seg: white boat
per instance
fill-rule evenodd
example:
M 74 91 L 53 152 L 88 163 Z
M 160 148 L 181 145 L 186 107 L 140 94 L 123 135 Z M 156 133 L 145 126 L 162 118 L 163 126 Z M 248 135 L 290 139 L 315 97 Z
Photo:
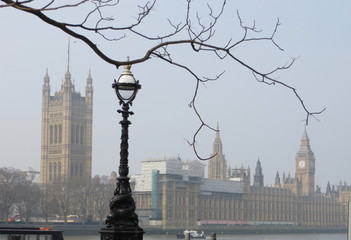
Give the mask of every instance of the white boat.
M 178 234 L 176 235 L 178 239 L 185 239 L 185 236 L 188 232 L 190 236 L 190 239 L 205 239 L 206 237 L 203 231 L 189 230 L 185 230 L 183 234 Z

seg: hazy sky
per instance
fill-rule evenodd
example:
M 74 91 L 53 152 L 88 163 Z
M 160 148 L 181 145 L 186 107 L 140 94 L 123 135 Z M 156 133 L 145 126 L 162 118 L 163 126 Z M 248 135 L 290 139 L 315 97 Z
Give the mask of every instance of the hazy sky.
M 316 159 L 316 183 L 325 191 L 327 180 L 336 185 L 340 180 L 351 184 L 350 164 L 351 148 L 350 68 L 351 58 L 350 28 L 351 20 L 351 1 L 252 1 L 229 1 L 218 29 L 217 38 L 224 41 L 229 37 L 238 40 L 243 35 L 236 14 L 238 9 L 245 24 L 251 25 L 255 19 L 257 29 L 262 29 L 261 36 L 270 36 L 278 17 L 281 24 L 275 39 L 285 51 L 280 53 L 269 43 L 246 44 L 237 48 L 237 54 L 250 64 L 261 69 L 283 65 L 293 57 L 299 58 L 290 69 L 275 75 L 282 81 L 296 87 L 310 111 L 319 111 L 325 107 L 326 111 L 315 119 L 311 118 L 307 130 Z M 219 123 L 224 151 L 228 162 L 232 167 L 244 165 L 254 170 L 257 159 L 261 160 L 266 184 L 273 185 L 276 171 L 295 174 L 295 155 L 298 150 L 304 129 L 305 112 L 292 92 L 280 86 L 269 86 L 258 83 L 247 69 L 231 61 L 216 61 L 201 54 L 194 54 L 189 47 L 176 48 L 176 58 L 194 68 L 200 75 L 213 76 L 225 70 L 224 74 L 220 80 L 202 85 L 198 101 L 198 107 L 205 121 L 215 127 Z M 67 48 L 68 36 L 59 30 L 45 24 L 33 16 L 7 8 L 0 10 L 0 159 L 0 167 L 9 166 L 22 169 L 29 166 L 40 170 L 41 99 L 43 78 L 47 67 L 50 75 L 52 94 L 58 90 L 67 68 Z M 130 131 L 130 173 L 140 173 L 140 161 L 152 158 L 180 157 L 184 160 L 195 160 L 195 156 L 185 139 L 191 139 L 199 123 L 189 105 L 196 82 L 185 72 L 155 59 L 146 63 L 133 66 L 132 71 L 143 86 L 133 103 Z M 120 115 L 116 113 L 118 102 L 111 86 L 113 79 L 118 78 L 122 70 L 118 70 L 101 60 L 83 42 L 71 38 L 70 70 L 77 89 L 84 93 L 86 79 L 90 68 L 94 83 L 93 168 L 93 174 L 107 174 L 118 169 L 120 136 Z M 163 0 L 157 4 L 150 20 L 146 21 L 144 30 L 154 34 L 165 26 L 167 17 L 177 20 L 183 11 L 179 5 L 171 6 L 169 1 Z M 100 45 L 112 55 L 124 60 L 128 55 L 133 58 L 142 56 L 147 46 L 131 37 L 119 43 Z M 215 132 L 204 131 L 198 140 L 199 151 L 205 157 L 211 153 Z M 134 12 L 124 11 L 120 18 L 134 16 Z

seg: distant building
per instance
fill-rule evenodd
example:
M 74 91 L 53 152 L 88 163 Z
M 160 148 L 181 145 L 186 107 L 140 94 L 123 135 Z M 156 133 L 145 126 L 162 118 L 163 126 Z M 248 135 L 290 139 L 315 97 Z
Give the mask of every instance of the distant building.
M 27 181 L 31 183 L 40 183 L 40 172 L 30 167 L 27 168 L 23 170 L 22 169 L 22 174 L 23 172 L 26 180 Z
M 172 159 L 149 160 L 142 162 L 142 171 L 140 175 L 135 175 L 132 179 L 133 195 L 137 204 L 137 212 L 144 224 L 155 225 L 166 228 L 189 228 L 201 225 L 208 226 L 230 226 L 253 225 L 301 226 L 319 228 L 346 227 L 346 215 L 347 207 L 346 202 L 351 199 L 351 187 L 339 185 L 338 189 L 329 187 L 327 193 L 321 193 L 318 186 L 315 192 L 315 158 L 310 146 L 310 142 L 305 129 L 301 141 L 300 148 L 296 154 L 295 163 L 296 168 L 295 177 L 288 176 L 284 174 L 282 183 L 278 171 L 275 177 L 275 184 L 271 187 L 264 186 L 264 179 L 261 161 L 257 161 L 252 185 L 250 179 L 250 168 L 228 168 L 222 149 L 222 143 L 218 131 L 213 145 L 215 156 L 210 160 L 208 170 L 209 178 L 204 178 L 204 166 L 199 161 L 183 162 L 180 158 Z
M 41 146 L 41 183 L 49 183 L 61 180 L 68 181 L 73 180 L 76 182 L 87 182 L 91 179 L 92 157 L 92 129 L 93 107 L 93 90 L 92 79 L 90 72 L 86 81 L 85 97 L 75 90 L 75 85 L 72 83 L 71 74 L 68 67 L 60 91 L 55 92 L 54 95 L 50 95 L 50 79 L 47 70 L 42 89 L 42 123 Z

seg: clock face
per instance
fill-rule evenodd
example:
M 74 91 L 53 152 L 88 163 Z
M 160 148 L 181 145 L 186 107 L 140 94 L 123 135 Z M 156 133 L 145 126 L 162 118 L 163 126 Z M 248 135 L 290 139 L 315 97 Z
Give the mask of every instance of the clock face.
M 300 168 L 304 168 L 306 165 L 305 161 L 302 160 L 298 162 L 298 167 Z

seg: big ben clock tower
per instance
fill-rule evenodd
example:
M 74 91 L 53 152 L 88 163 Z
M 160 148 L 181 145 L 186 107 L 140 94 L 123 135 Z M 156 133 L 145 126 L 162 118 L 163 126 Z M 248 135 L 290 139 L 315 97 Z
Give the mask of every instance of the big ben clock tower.
M 298 189 L 298 193 L 305 195 L 309 195 L 314 193 L 315 185 L 315 158 L 310 146 L 310 141 L 305 128 L 301 141 L 299 150 L 296 155 L 296 175 L 298 183 L 297 184 Z

